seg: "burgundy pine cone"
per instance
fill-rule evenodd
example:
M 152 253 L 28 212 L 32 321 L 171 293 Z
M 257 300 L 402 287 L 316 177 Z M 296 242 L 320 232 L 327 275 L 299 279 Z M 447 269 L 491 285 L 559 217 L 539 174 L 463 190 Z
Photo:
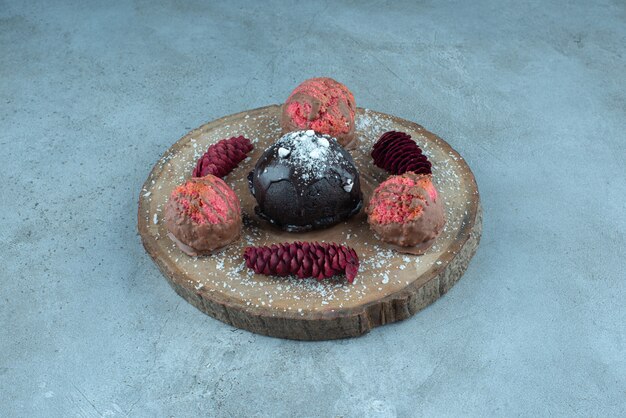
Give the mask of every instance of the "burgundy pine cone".
M 191 177 L 203 177 L 209 174 L 222 178 L 232 171 L 242 161 L 247 157 L 247 153 L 253 149 L 252 141 L 242 136 L 223 139 L 209 147 L 206 153 L 199 159 L 193 172 Z
M 359 265 L 359 259 L 354 249 L 342 245 L 323 243 L 294 242 L 290 243 L 275 244 L 270 247 L 246 247 L 244 251 L 244 257 L 247 267 L 254 270 L 258 274 L 282 276 L 295 275 L 300 278 L 314 277 L 320 280 L 345 273 L 348 282 L 352 283 L 357 274 Z
M 431 168 L 431 164 L 423 153 L 420 147 L 412 140 L 410 135 L 402 132 L 391 131 L 383 134 L 374 145 L 371 153 L 375 165 L 389 172 L 394 175 L 400 175 L 406 172 L 413 172 L 417 174 L 432 174 Z

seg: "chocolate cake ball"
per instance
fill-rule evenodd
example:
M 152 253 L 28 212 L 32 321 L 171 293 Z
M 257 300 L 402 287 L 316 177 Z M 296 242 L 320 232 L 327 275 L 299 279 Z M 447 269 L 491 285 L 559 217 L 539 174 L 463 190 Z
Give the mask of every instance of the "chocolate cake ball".
M 250 190 L 259 205 L 254 209 L 258 215 L 280 228 L 289 231 L 303 231 L 328 227 L 344 220 L 359 212 L 362 206 L 362 194 L 360 188 L 359 174 L 349 153 L 339 145 L 336 139 L 329 136 L 316 133 L 312 130 L 289 132 L 265 151 L 248 177 Z
M 366 209 L 369 225 L 382 241 L 398 246 L 400 251 L 416 254 L 423 254 L 431 246 L 442 231 L 445 224 L 444 208 L 443 203 L 432 182 L 431 175 L 417 174 L 410 171 L 402 175 L 391 176 L 375 189 Z
M 281 123 L 284 133 L 292 131 L 311 129 L 323 134 L 327 134 L 337 139 L 340 145 L 348 149 L 356 149 L 357 142 L 355 131 L 355 119 L 356 105 L 354 97 L 350 90 L 344 85 L 331 78 L 321 77 L 306 80 L 295 88 L 282 107 Z
M 239 238 L 242 226 L 240 203 L 234 191 L 221 179 L 210 174 L 199 178 L 192 178 L 172 191 L 170 198 L 165 208 L 165 219 L 168 235 L 179 247 L 183 251 L 191 256 L 207 255 L 225 246 Z

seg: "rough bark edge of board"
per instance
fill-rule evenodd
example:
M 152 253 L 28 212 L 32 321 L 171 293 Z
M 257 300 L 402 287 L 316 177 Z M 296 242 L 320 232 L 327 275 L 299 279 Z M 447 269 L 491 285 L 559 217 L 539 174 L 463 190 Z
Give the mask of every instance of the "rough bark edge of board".
M 328 340 L 361 336 L 376 327 L 406 319 L 423 309 L 444 295 L 463 275 L 476 251 L 480 240 L 482 225 L 482 212 L 480 207 L 473 231 L 457 256 L 434 277 L 422 286 L 408 287 L 397 293 L 364 306 L 362 310 L 353 314 L 334 318 L 299 319 L 295 318 L 284 318 L 256 315 L 251 315 L 247 312 L 236 307 L 203 298 L 201 293 L 195 291 L 190 287 L 182 285 L 177 280 L 171 280 L 167 267 L 157 260 L 157 264 L 174 290 L 182 297 L 201 311 L 227 324 L 259 334 L 282 338 L 300 340 Z

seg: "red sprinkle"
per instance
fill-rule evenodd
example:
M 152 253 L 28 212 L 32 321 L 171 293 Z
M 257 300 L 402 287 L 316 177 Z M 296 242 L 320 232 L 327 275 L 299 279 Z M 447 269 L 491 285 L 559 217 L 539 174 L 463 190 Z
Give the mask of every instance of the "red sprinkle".
M 422 216 L 424 209 L 423 205 L 417 202 L 426 202 L 428 196 L 433 201 L 437 200 L 437 191 L 432 183 L 431 175 L 418 175 L 410 172 L 400 176 L 391 176 L 383 182 L 374 190 L 367 209 L 370 220 L 380 224 L 399 223 L 404 223 L 417 219 Z
M 207 177 L 192 179 L 183 184 L 178 186 L 172 191 L 170 199 L 178 203 L 182 211 L 188 215 L 192 221 L 198 224 L 217 224 L 229 221 L 233 216 L 233 214 L 240 212 L 240 206 L 239 201 L 234 191 L 222 180 L 209 174 Z

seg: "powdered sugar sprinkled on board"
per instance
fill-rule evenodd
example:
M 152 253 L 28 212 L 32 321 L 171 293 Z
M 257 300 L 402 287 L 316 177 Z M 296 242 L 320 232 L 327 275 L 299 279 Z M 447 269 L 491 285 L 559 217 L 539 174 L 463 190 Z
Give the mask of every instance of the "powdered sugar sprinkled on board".
M 466 206 L 447 205 L 448 196 L 455 194 L 469 202 L 471 197 L 459 174 L 456 155 L 444 153 L 418 130 L 396 123 L 385 115 L 367 110 L 358 110 L 356 120 L 356 134 L 360 141 L 358 148 L 351 153 L 361 174 L 362 187 L 367 198 L 369 192 L 366 183 L 374 186 L 386 178 L 387 174 L 372 165 L 369 154 L 372 145 L 382 133 L 393 129 L 408 132 L 433 162 L 434 181 L 446 206 L 447 223 L 443 233 L 430 250 L 422 256 L 400 254 L 386 247 L 364 226 L 365 218 L 363 214 L 332 228 L 334 241 L 354 247 L 361 260 L 360 272 L 351 286 L 341 276 L 320 283 L 314 279 L 279 278 L 256 275 L 245 267 L 242 256 L 243 248 L 249 245 L 266 245 L 282 241 L 325 240 L 325 233 L 274 235 L 275 231 L 262 223 L 253 213 L 253 200 L 244 206 L 242 239 L 211 257 L 187 257 L 169 239 L 163 222 L 153 223 L 161 214 L 171 190 L 189 177 L 197 159 L 210 144 L 233 135 L 244 135 L 256 145 L 252 155 L 225 179 L 245 202 L 248 197 L 246 175 L 253 167 L 261 153 L 274 141 L 282 137 L 278 113 L 252 113 L 224 124 L 214 129 L 193 131 L 187 144 L 175 153 L 169 152 L 156 164 L 161 171 L 158 182 L 150 181 L 140 194 L 147 203 L 145 216 L 150 232 L 162 245 L 166 245 L 168 255 L 186 274 L 190 284 L 199 293 L 217 292 L 242 300 L 245 306 L 269 309 L 273 312 L 291 312 L 295 315 L 303 315 L 309 311 L 342 309 L 361 304 L 401 290 L 429 269 L 443 255 L 465 221 L 467 214 Z M 308 161 L 314 160 L 310 155 L 310 151 L 324 152 L 324 141 L 319 140 L 309 152 Z

